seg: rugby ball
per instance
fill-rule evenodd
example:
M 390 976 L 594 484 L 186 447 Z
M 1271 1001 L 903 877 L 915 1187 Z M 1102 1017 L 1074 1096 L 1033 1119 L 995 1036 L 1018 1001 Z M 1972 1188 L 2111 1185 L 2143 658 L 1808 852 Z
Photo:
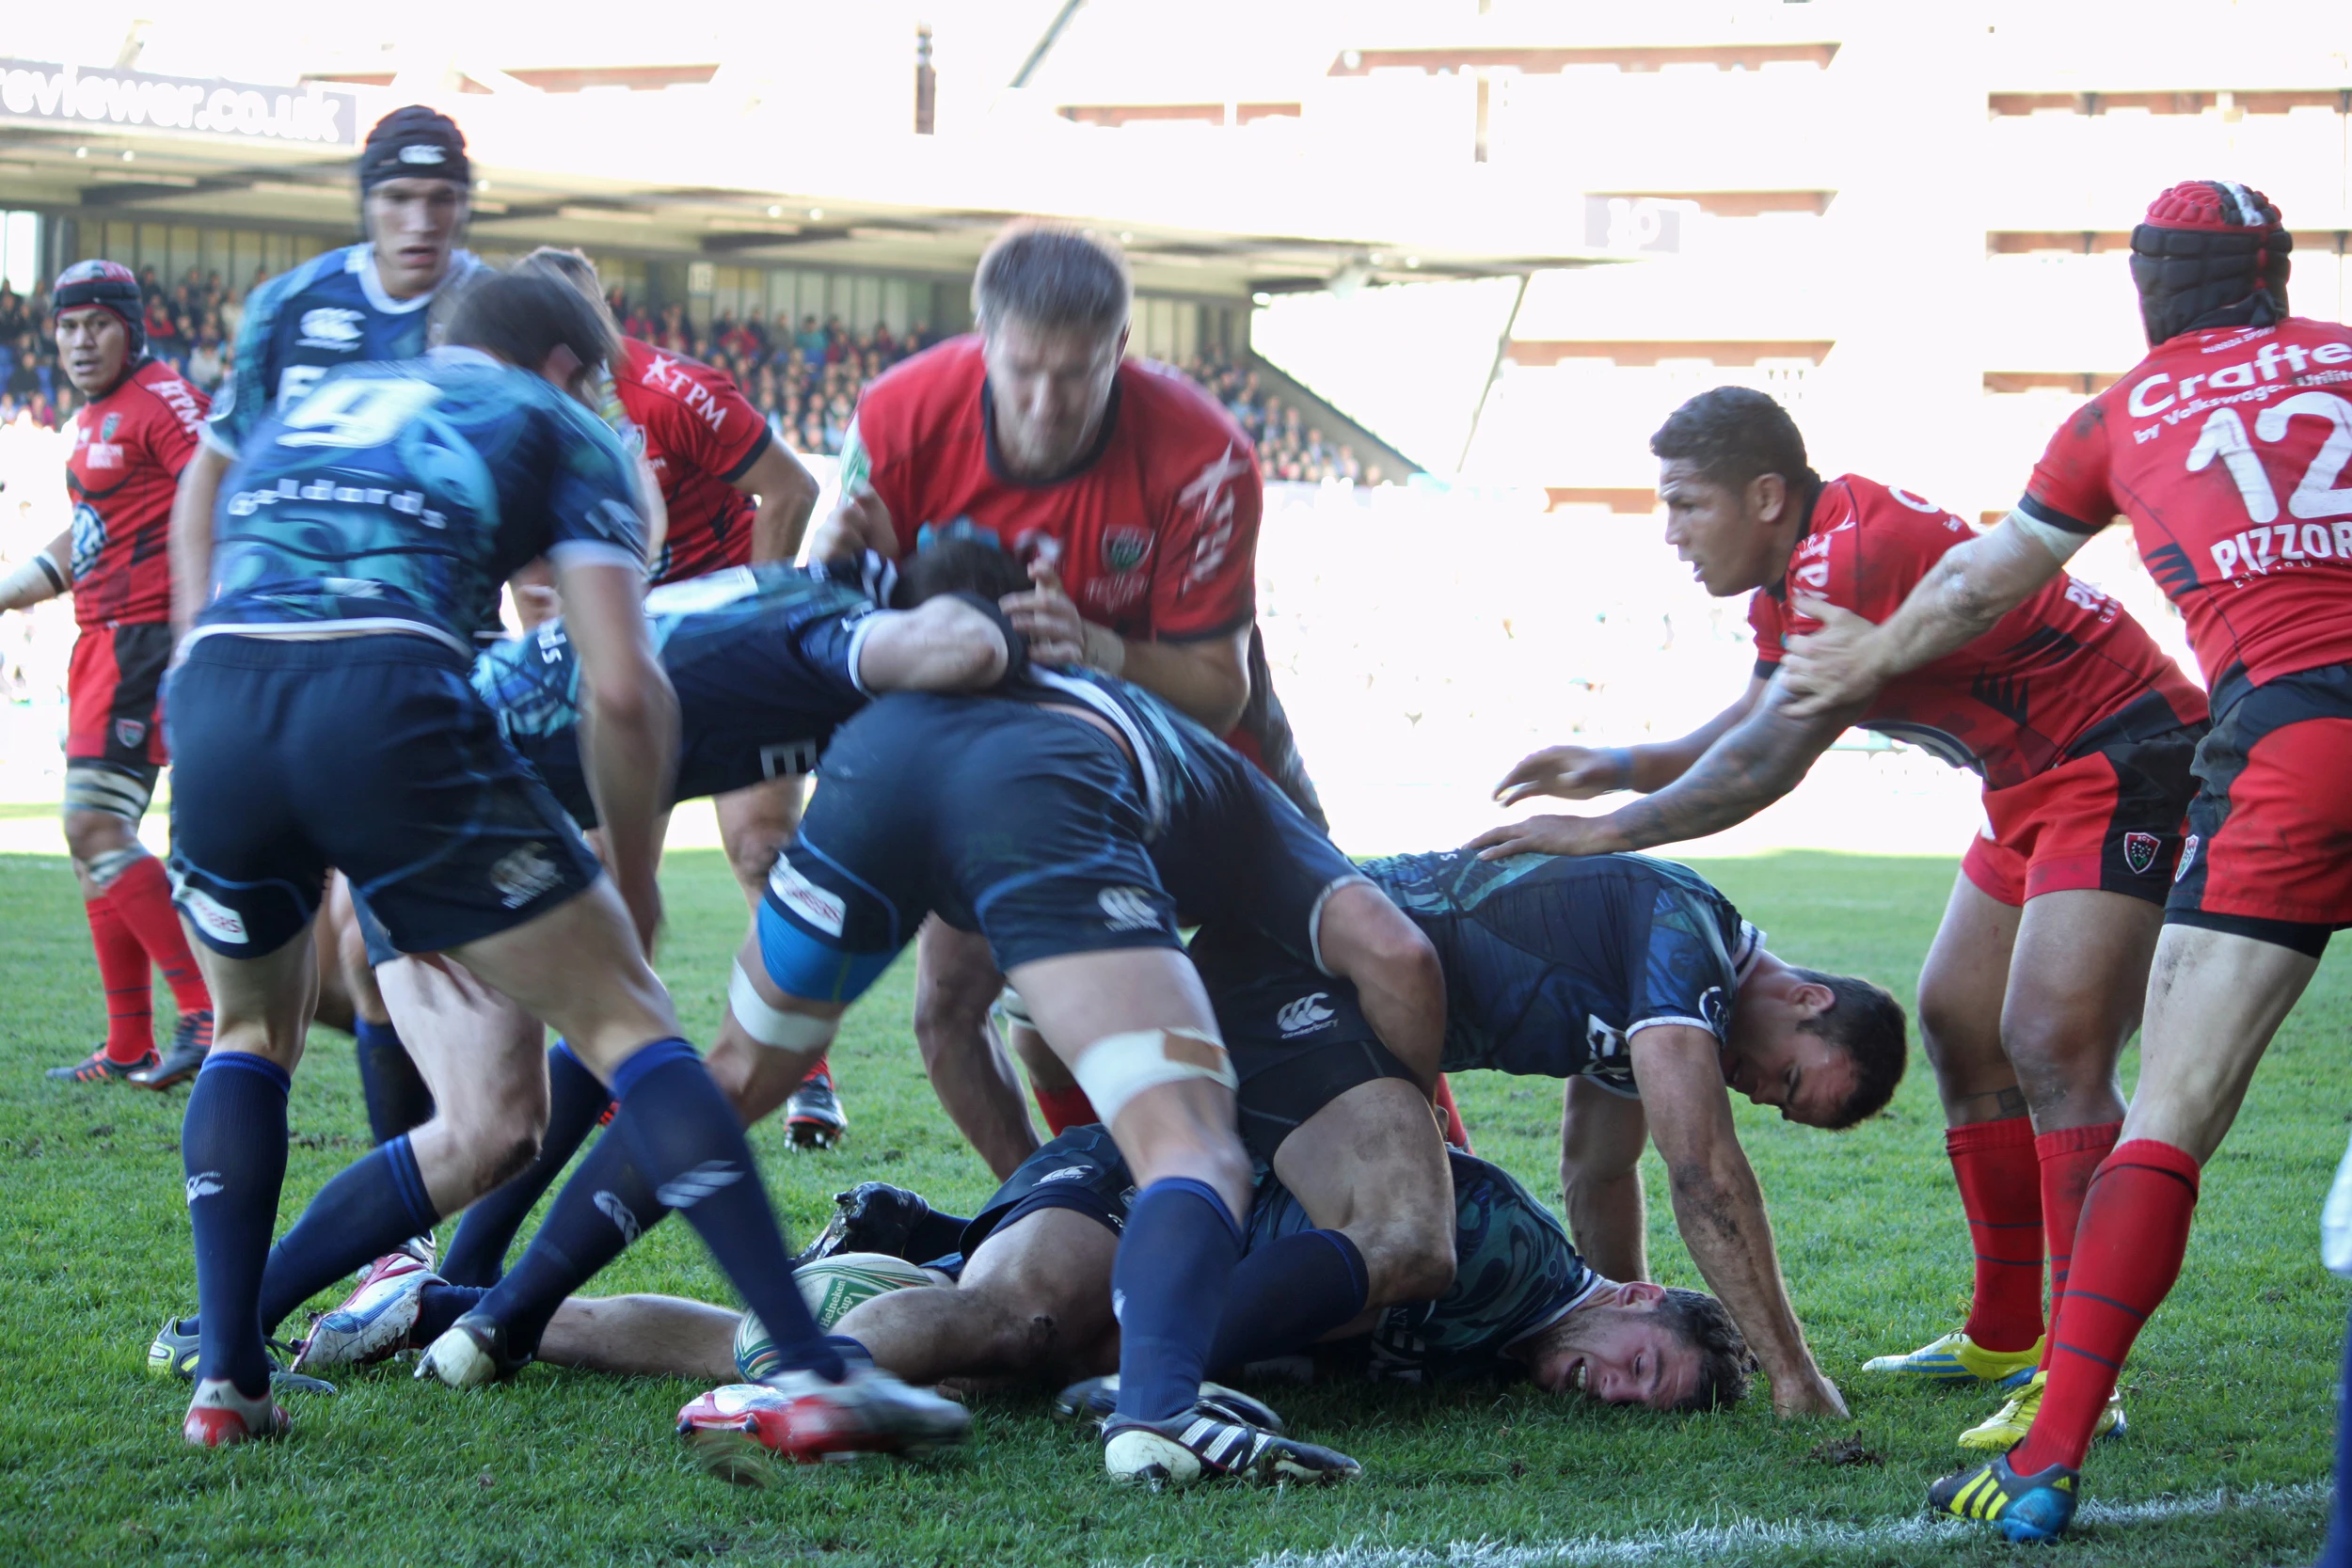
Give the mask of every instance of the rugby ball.
M 893 1291 L 934 1285 L 940 1279 L 912 1262 L 879 1253 L 842 1253 L 799 1266 L 795 1272 L 801 1292 L 818 1326 L 829 1331 L 856 1306 Z M 758 1382 L 778 1370 L 779 1358 L 775 1345 L 757 1318 L 747 1312 L 742 1316 L 733 1342 L 737 1369 L 747 1381 Z

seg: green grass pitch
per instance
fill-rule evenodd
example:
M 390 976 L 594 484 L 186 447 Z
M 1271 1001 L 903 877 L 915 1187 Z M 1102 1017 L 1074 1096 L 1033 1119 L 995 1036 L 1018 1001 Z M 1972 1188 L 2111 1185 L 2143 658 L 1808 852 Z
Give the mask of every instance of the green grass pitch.
M 1966 1243 L 1926 1068 L 1917 1062 L 1888 1117 L 1834 1137 L 1741 1109 L 1741 1132 L 1769 1195 L 1788 1275 L 1818 1355 L 1851 1402 L 1852 1422 L 1776 1424 L 1761 1398 L 1732 1415 L 1666 1418 L 1502 1387 L 1382 1391 L 1348 1386 L 1276 1393 L 1296 1429 L 1364 1461 L 1362 1482 L 1329 1494 L 1215 1488 L 1162 1497 L 1113 1492 L 1088 1440 L 1050 1421 L 1041 1398 L 983 1402 L 969 1454 L 933 1466 L 850 1465 L 803 1471 L 768 1492 L 721 1485 L 682 1460 L 669 1424 L 693 1386 L 529 1370 L 514 1386 L 458 1395 L 414 1383 L 401 1366 L 348 1377 L 338 1399 L 295 1399 L 290 1442 L 215 1454 L 183 1449 L 176 1433 L 187 1387 L 145 1373 L 144 1345 L 159 1321 L 195 1306 L 176 1138 L 184 1095 L 56 1085 L 39 1076 L 103 1032 L 87 934 L 63 860 L 3 858 L 0 876 L 0 1562 L 872 1563 L 1387 1563 L 1528 1568 L 1553 1562 L 1994 1562 L 2016 1555 L 1991 1536 L 1922 1523 L 1924 1486 L 1958 1463 L 1952 1437 L 1989 1408 L 1980 1397 L 1873 1386 L 1859 1364 L 1956 1326 L 1965 1307 Z M 2240 1564 L 2309 1562 L 2325 1513 L 2345 1294 L 2318 1263 L 2316 1211 L 2346 1134 L 2345 1026 L 2352 964 L 2331 959 L 2272 1050 L 2235 1134 L 2211 1167 L 2184 1283 L 2146 1334 L 2125 1379 L 2131 1435 L 2097 1450 L 2086 1490 L 2102 1511 L 2053 1561 Z M 854 1120 L 845 1149 L 793 1156 L 772 1126 L 755 1136 L 787 1225 L 805 1237 L 836 1189 L 871 1176 L 919 1187 L 948 1207 L 974 1205 L 993 1184 L 931 1101 L 906 1028 L 911 966 L 901 964 L 851 1020 L 834 1057 Z M 1706 866 L 1792 960 L 1866 973 L 1907 998 L 1951 877 L 1950 862 L 1793 854 Z M 669 863 L 666 973 L 695 1038 L 713 1031 L 743 909 L 716 854 L 679 854 Z M 366 1140 L 348 1041 L 321 1030 L 294 1087 L 292 1160 L 280 1227 Z M 1481 1151 L 1555 1196 L 1558 1086 L 1476 1074 L 1456 1085 Z M 728 1299 L 688 1228 L 671 1224 L 648 1236 L 599 1285 Z M 1652 1260 L 1662 1280 L 1696 1285 L 1652 1169 Z

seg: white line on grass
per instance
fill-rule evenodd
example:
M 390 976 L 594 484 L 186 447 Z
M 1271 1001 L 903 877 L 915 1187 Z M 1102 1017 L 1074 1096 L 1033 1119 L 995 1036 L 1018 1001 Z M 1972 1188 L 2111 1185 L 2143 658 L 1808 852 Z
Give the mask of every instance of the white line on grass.
M 1362 1542 L 1322 1552 L 1285 1551 L 1258 1558 L 1249 1568 L 1613 1568 L 1617 1565 L 1835 1549 L 1940 1545 L 1968 1539 L 1979 1527 L 1921 1515 L 1861 1526 L 1777 1523 L 1747 1518 L 1728 1525 L 1695 1525 L 1677 1530 L 1655 1530 L 1620 1538 L 1592 1537 L 1542 1544 L 1510 1545 L 1483 1541 L 1454 1542 L 1442 1546 L 1380 1546 Z M 2086 1525 L 2104 1527 L 2147 1525 L 2244 1509 L 2292 1506 L 2328 1499 L 2331 1484 L 2316 1481 L 2295 1485 L 2251 1487 L 2126 1504 L 2087 1503 L 2076 1517 Z

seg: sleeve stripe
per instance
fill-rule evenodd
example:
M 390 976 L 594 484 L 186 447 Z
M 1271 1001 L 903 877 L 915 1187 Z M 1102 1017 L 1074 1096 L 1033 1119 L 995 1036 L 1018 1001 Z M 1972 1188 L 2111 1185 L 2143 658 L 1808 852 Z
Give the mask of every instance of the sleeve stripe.
M 1658 1015 L 1643 1019 L 1629 1025 L 1624 1032 L 1629 1042 L 1638 1033 L 1652 1027 L 1674 1025 L 1692 1027 L 1714 1036 L 1718 1032 L 1703 1019 L 1682 1015 Z
M 625 546 L 600 540 L 571 539 L 555 543 L 547 553 L 558 565 L 569 568 L 612 565 L 642 573 L 646 565 L 642 556 Z
M 2071 516 L 2037 499 L 2029 493 L 2020 498 L 2016 510 L 2033 520 L 2077 534 L 2091 535 L 2101 531 L 2101 525 L 2084 521 Z
M 755 425 L 756 438 L 739 462 L 727 471 L 718 477 L 730 485 L 738 483 L 756 464 L 773 443 L 773 433 L 762 418 Z

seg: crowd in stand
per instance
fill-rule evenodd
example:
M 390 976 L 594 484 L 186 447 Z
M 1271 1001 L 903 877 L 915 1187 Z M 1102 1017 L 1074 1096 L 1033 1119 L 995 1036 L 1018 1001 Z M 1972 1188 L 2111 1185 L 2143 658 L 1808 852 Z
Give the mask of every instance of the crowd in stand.
M 866 333 L 852 332 L 837 315 L 823 322 L 805 314 L 796 328 L 786 312 L 723 313 L 697 328 L 681 304 L 652 310 L 614 289 L 608 300 L 624 332 L 664 351 L 691 356 L 727 371 L 785 445 L 803 454 L 839 454 L 862 388 L 883 370 L 938 340 L 925 323 L 899 334 L 882 322 Z M 1206 356 L 1179 367 L 1228 409 L 1256 443 L 1263 482 L 1380 483 L 1381 471 L 1306 420 L 1299 406 L 1263 390 L 1255 370 Z M 229 374 L 244 293 L 231 293 L 217 271 L 204 276 L 191 266 L 177 283 L 166 283 L 151 266 L 140 273 L 150 352 L 211 394 Z M 79 398 L 57 364 L 46 291 L 39 286 L 26 297 L 0 285 L 0 339 L 8 361 L 0 387 L 0 427 L 23 420 L 52 430 L 69 420 Z

